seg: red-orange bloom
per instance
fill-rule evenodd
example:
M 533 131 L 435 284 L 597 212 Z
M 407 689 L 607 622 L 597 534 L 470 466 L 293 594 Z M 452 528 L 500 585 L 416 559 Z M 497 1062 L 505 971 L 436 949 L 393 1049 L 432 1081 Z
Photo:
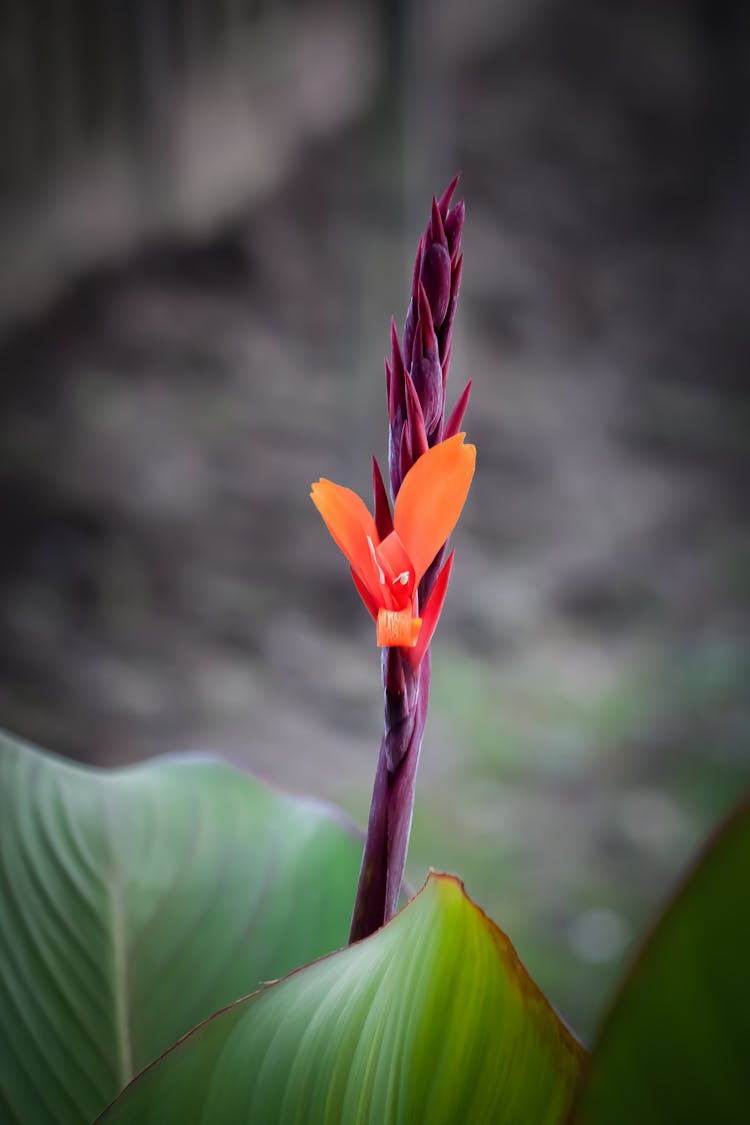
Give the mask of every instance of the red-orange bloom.
M 428 449 L 414 464 L 404 478 L 394 503 L 393 530 L 381 540 L 374 519 L 359 496 L 351 490 L 323 478 L 312 486 L 311 496 L 334 540 L 349 561 L 357 590 L 376 623 L 379 646 L 401 646 L 409 649 L 413 665 L 419 665 L 435 630 L 446 592 L 453 555 L 448 558 L 419 617 L 418 588 L 421 579 L 455 527 L 469 491 L 474 472 L 476 452 L 474 445 L 464 445 L 464 432 Z

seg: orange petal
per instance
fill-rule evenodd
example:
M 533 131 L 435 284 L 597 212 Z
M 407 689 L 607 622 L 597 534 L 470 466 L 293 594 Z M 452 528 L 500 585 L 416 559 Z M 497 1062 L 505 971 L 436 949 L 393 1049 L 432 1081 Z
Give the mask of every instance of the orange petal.
M 410 603 L 415 589 L 413 566 L 411 559 L 396 533 L 392 531 L 377 547 L 377 557 L 386 577 L 385 586 L 389 596 L 382 600 L 382 607 L 392 609 L 403 609 Z
M 453 530 L 466 500 L 475 469 L 476 448 L 472 445 L 463 445 L 465 433 L 460 433 L 444 442 L 438 443 L 421 456 L 405 476 L 394 504 L 394 528 L 405 547 L 414 567 L 416 583 L 420 581 L 430 564 Z
M 377 620 L 380 607 L 373 597 L 368 588 L 360 578 L 352 566 L 350 569 L 353 581 L 358 592 L 368 611 L 375 621 Z
M 374 520 L 361 498 L 351 490 L 326 479 L 322 479 L 312 485 L 311 497 L 322 517 L 332 537 L 375 599 L 377 594 L 377 588 L 373 589 L 374 571 L 368 538 L 377 546 L 379 539 Z

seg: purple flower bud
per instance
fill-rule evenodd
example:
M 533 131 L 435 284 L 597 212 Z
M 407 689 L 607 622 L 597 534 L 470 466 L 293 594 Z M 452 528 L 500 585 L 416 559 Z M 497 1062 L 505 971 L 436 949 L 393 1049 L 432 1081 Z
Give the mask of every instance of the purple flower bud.
M 449 373 L 452 350 L 452 345 L 449 343 L 445 354 L 441 361 L 444 397 Z M 444 440 L 442 437 L 438 440 Z
M 457 174 L 446 188 L 438 203 L 439 209 L 444 222 L 448 211 L 451 201 L 461 174 Z
M 395 320 L 391 319 L 391 362 L 386 361 L 386 376 L 388 392 L 389 432 L 389 477 L 392 498 L 395 500 L 403 475 L 401 467 L 401 439 L 406 417 L 405 367 L 399 343 Z
M 447 313 L 438 335 L 440 361 L 444 364 L 450 355 L 453 327 L 458 300 L 462 271 L 463 256 L 460 255 L 452 266 L 451 275 L 451 296 Z
M 395 324 L 391 322 L 391 360 L 386 363 L 389 421 L 389 476 L 392 499 L 396 497 L 404 476 L 423 451 L 425 435 L 428 448 L 442 438 L 446 380 L 450 361 L 452 329 L 456 311 L 462 261 L 460 250 L 465 210 L 463 202 L 450 206 L 458 181 L 457 175 L 446 188 L 439 200 L 433 198 L 430 220 L 419 241 L 413 269 L 410 298 L 403 334 L 403 349 L 399 345 Z M 420 412 L 414 408 L 408 384 L 410 376 Z
M 378 461 L 373 456 L 373 482 L 374 518 L 377 531 L 381 541 L 387 537 L 393 530 L 393 521 L 384 482 Z
M 425 239 L 420 274 L 420 279 L 426 293 L 435 327 L 439 327 L 443 322 L 448 308 L 451 292 L 451 263 L 447 239 L 437 202 L 433 197 L 431 222 Z
M 389 431 L 389 479 L 391 495 L 394 502 L 405 473 L 410 466 L 406 464 L 406 469 L 403 468 L 404 456 L 404 439 L 408 433 L 403 418 L 398 425 L 391 424 Z
M 419 287 L 424 249 L 425 235 L 421 235 L 416 255 L 413 273 L 410 299 L 404 329 L 404 354 L 407 358 L 411 355 L 418 316 L 418 309 Z
M 409 427 L 405 425 L 402 427 L 399 456 L 399 473 L 398 484 L 394 492 L 395 496 L 402 481 L 413 464 L 413 456 L 410 438 Z
M 442 440 L 447 440 L 459 432 L 468 403 L 472 385 L 472 380 L 469 380 L 459 398 L 445 426 Z
M 386 361 L 386 377 L 387 383 L 389 420 L 392 426 L 399 417 L 403 419 L 406 407 L 404 381 L 405 367 L 401 351 L 394 319 L 391 319 L 391 362 Z
M 430 222 L 425 233 L 425 245 L 433 243 L 438 243 L 442 245 L 447 249 L 448 245 L 444 227 L 443 218 L 437 201 L 433 195 Z
M 420 285 L 419 304 L 419 316 L 412 351 L 410 372 L 421 406 L 428 439 L 432 441 L 441 423 L 444 409 L 444 401 L 442 371 L 438 355 L 438 345 L 429 304 L 424 287 Z
M 449 211 L 445 220 L 445 230 L 451 262 L 455 262 L 461 249 L 461 238 L 465 215 L 465 204 L 461 200 L 456 206 Z
M 412 456 L 412 461 L 416 461 L 428 448 L 428 441 L 422 409 L 416 389 L 411 377 L 407 374 L 406 383 L 407 419 L 408 423 L 410 444 Z
M 448 251 L 439 244 L 431 244 L 426 250 L 423 263 L 421 280 L 426 292 L 432 313 L 434 324 L 438 327 L 443 324 L 448 308 L 451 294 L 450 289 L 451 265 Z

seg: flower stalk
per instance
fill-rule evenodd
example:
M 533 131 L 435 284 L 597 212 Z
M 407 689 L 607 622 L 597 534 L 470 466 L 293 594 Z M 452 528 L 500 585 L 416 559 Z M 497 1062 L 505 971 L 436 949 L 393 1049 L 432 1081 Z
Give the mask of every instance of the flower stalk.
M 393 512 L 377 460 L 373 459 L 373 516 L 356 494 L 323 478 L 313 485 L 312 497 L 334 540 L 349 560 L 356 588 L 376 624 L 376 639 L 382 650 L 381 664 L 384 695 L 384 723 L 349 942 L 367 937 L 395 914 L 400 896 L 411 825 L 416 775 L 427 715 L 430 681 L 430 646 L 447 590 L 454 555 L 445 558 L 446 544 L 463 507 L 474 473 L 475 451 L 460 430 L 470 391 L 469 382 L 445 422 L 445 392 L 462 267 L 461 238 L 464 219 L 463 202 L 451 207 L 457 176 L 438 200 L 433 197 L 430 221 L 419 241 L 403 338 L 391 322 L 391 357 L 385 364 L 389 427 L 389 479 Z

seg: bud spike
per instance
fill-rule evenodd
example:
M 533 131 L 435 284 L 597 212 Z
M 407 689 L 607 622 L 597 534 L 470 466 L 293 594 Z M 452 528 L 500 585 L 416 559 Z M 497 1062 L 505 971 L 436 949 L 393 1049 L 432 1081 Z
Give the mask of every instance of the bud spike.
M 419 282 L 418 309 L 418 327 L 420 331 L 415 336 L 421 336 L 422 353 L 426 354 L 437 351 L 437 342 L 429 300 L 424 286 Z
M 460 178 L 460 173 L 457 173 L 448 185 L 440 199 L 438 205 L 443 220 L 445 220 L 455 190 Z
M 379 464 L 377 458 L 373 456 L 373 481 L 374 517 L 376 528 L 381 541 L 387 537 L 393 530 L 393 522 L 387 494 Z
M 443 440 L 447 440 L 459 432 L 468 403 L 472 386 L 472 380 L 469 380 L 456 403 L 446 424 L 443 434 Z
M 446 218 L 444 226 L 451 260 L 454 262 L 460 252 L 461 238 L 465 216 L 465 206 L 464 201 L 460 201 L 456 206 L 451 209 Z
M 390 363 L 386 359 L 386 375 L 388 391 L 388 409 L 391 426 L 393 426 L 399 414 L 403 415 L 405 407 L 404 386 L 404 365 L 399 343 L 395 322 L 392 317 L 391 326 L 391 338 L 392 358 Z
M 417 250 L 413 272 L 411 293 L 413 301 L 416 301 L 418 296 L 418 290 L 425 245 L 425 238 L 423 233 L 420 238 Z
M 441 362 L 450 351 L 454 321 L 458 301 L 462 272 L 463 256 L 461 253 L 452 268 L 451 291 L 451 297 L 446 316 L 440 330 L 440 350 Z
M 392 360 L 392 368 L 399 378 L 403 378 L 404 368 L 404 363 L 395 320 L 392 316 L 391 321 L 391 338 Z
M 452 350 L 452 343 L 449 342 L 445 355 L 441 362 L 443 394 L 445 395 L 445 392 L 449 373 Z
M 413 462 L 409 429 L 409 425 L 404 425 L 402 431 L 400 449 L 400 476 L 399 487 L 404 478 L 411 467 Z
M 405 378 L 407 419 L 410 432 L 410 442 L 413 461 L 427 451 L 428 443 L 423 412 L 415 386 L 411 377 L 408 373 Z
M 431 242 L 440 244 L 447 248 L 448 244 L 442 217 L 438 205 L 437 201 L 433 195 L 432 204 L 432 210 L 429 231 Z

